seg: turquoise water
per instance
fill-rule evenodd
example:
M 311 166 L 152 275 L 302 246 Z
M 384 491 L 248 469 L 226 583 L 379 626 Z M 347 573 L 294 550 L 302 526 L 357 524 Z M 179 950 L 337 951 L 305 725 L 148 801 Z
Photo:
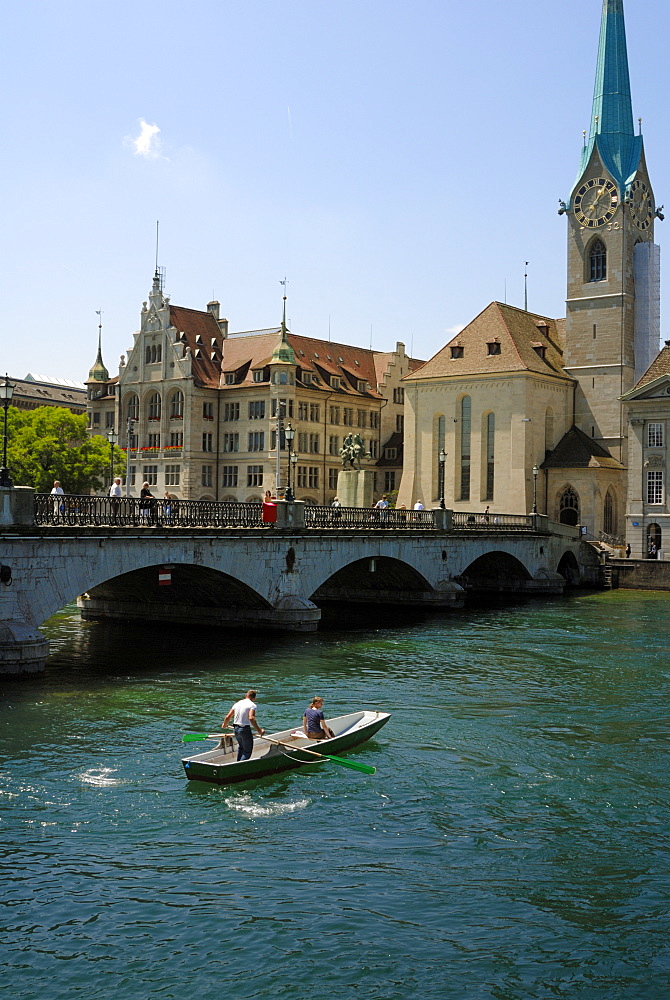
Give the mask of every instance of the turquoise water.
M 409 997 L 512 1000 L 542 998 L 654 1000 L 667 995 L 670 971 L 668 738 L 670 734 L 670 595 L 615 592 L 433 617 L 380 618 L 373 607 L 357 620 L 347 613 L 318 634 L 288 637 L 235 635 L 83 623 L 68 608 L 47 625 L 54 651 L 44 676 L 4 683 L 0 707 L 0 828 L 3 858 L 0 983 L 12 998 L 252 998 L 405 1000 Z M 253 684 L 259 688 L 259 720 L 272 731 L 297 723 L 310 695 L 323 694 L 330 715 L 366 707 L 394 713 L 385 730 L 350 756 L 378 767 L 374 776 L 320 764 L 230 789 L 185 782 L 181 765 L 183 731 L 216 729 L 232 701 Z

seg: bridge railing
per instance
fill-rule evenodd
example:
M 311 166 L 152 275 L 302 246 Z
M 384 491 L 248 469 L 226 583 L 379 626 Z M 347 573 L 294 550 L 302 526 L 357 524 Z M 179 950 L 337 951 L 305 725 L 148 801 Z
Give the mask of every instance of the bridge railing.
M 457 531 L 470 530 L 481 532 L 489 532 L 498 530 L 511 531 L 534 531 L 536 527 L 536 515 L 520 515 L 510 514 L 453 512 L 452 528 Z
M 364 528 L 420 529 L 433 530 L 435 526 L 433 512 L 429 510 L 381 509 L 305 505 L 304 511 L 305 527 L 321 529 L 332 528 Z
M 164 499 L 155 498 L 148 501 L 135 498 L 116 498 L 91 496 L 35 494 L 35 524 L 42 526 L 106 526 L 129 527 L 140 526 L 181 527 L 220 527 L 225 528 L 262 526 L 262 505 L 258 503 L 244 503 Z

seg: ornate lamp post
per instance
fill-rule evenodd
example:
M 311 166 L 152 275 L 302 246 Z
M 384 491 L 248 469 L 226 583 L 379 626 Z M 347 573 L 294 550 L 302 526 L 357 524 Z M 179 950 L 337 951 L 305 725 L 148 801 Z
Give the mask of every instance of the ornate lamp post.
M 532 470 L 533 478 L 533 502 L 532 513 L 537 515 L 537 479 L 539 471 L 537 465 L 534 465 Z
M 291 486 L 291 466 L 293 462 L 292 446 L 296 431 L 289 422 L 285 428 L 284 435 L 288 445 L 288 458 L 287 479 L 288 477 L 287 487 L 285 495 L 285 500 L 288 502 L 293 502 L 295 498 Z
M 445 466 L 447 454 L 443 448 L 439 451 L 440 475 L 440 499 L 439 504 L 441 509 L 445 509 Z
M 114 446 L 118 440 L 118 435 L 112 427 L 107 433 L 107 437 L 110 444 L 110 486 L 114 480 Z
M 13 484 L 7 466 L 7 446 L 8 434 L 7 430 L 8 410 L 14 391 L 14 386 L 9 381 L 7 373 L 5 376 L 4 383 L 0 383 L 0 399 L 4 408 L 4 424 L 3 447 L 3 463 L 0 469 L 0 488 L 12 488 Z
M 293 482 L 297 485 L 296 479 L 297 469 L 298 455 L 296 452 L 292 452 L 290 459 L 290 465 L 293 470 Z M 293 493 L 292 495 L 292 501 L 294 498 Z
M 134 420 L 129 415 L 127 422 L 127 436 L 126 459 L 126 497 L 129 497 L 130 481 L 130 472 L 131 450 L 134 440 Z

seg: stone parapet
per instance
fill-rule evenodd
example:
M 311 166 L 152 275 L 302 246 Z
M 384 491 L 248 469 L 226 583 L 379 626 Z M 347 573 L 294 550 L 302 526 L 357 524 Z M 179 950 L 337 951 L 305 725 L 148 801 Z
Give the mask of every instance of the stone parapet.
M 34 501 L 35 489 L 28 487 L 12 487 L 8 488 L 0 488 L 0 525 L 4 526 L 21 525 L 26 526 L 34 524 Z

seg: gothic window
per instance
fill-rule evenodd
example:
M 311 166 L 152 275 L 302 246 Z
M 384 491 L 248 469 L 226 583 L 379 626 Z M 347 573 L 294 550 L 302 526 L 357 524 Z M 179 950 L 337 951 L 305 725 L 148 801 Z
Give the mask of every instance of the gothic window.
M 460 501 L 466 501 L 470 499 L 470 476 L 471 422 L 471 400 L 469 396 L 465 396 L 461 401 L 461 406 L 460 410 L 461 414 L 460 467 Z
M 148 411 L 147 415 L 149 420 L 159 420 L 161 415 L 161 399 L 159 393 L 154 393 L 149 397 L 148 406 Z
M 613 490 L 609 488 L 605 497 L 604 506 L 604 510 L 603 527 L 606 534 L 612 535 L 616 534 L 616 499 Z
M 486 434 L 486 446 L 487 450 L 486 455 L 486 491 L 485 500 L 494 500 L 494 478 L 495 456 L 495 416 L 492 412 L 487 415 Z
M 589 281 L 601 281 L 606 279 L 607 275 L 607 252 L 604 244 L 601 239 L 596 239 L 591 245 L 589 252 Z
M 184 397 L 181 390 L 177 390 L 171 397 L 170 402 L 170 418 L 177 419 L 183 418 L 183 411 Z
M 576 526 L 579 522 L 579 499 L 578 495 L 572 487 L 566 487 L 560 498 L 559 505 L 559 522 L 565 524 Z
M 127 398 L 126 409 L 126 418 L 132 420 L 139 420 L 139 400 L 138 395 L 132 394 Z

